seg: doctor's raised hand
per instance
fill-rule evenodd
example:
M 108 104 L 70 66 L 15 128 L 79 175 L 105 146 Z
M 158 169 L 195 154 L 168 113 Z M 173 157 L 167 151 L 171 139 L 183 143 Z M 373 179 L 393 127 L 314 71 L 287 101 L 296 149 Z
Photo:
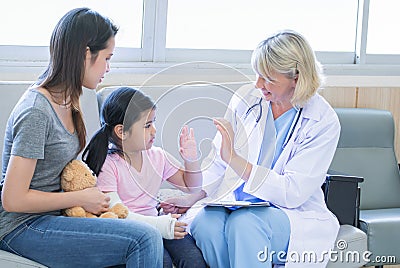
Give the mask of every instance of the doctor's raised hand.
M 230 123 L 226 120 L 222 118 L 215 118 L 213 121 L 222 138 L 220 151 L 220 155 L 222 159 L 223 160 L 227 163 L 233 158 L 237 156 L 235 151 L 234 150 L 234 132 Z
M 238 174 L 240 175 L 242 179 L 246 181 L 248 179 L 251 169 L 251 165 L 243 158 L 236 153 L 234 144 L 234 140 L 235 134 L 232 127 L 231 123 L 227 120 L 223 118 L 215 118 L 213 121 L 218 131 L 221 135 L 220 158 L 226 163 Z
M 258 44 L 252 55 L 252 66 L 256 76 L 255 85 L 247 85 L 237 90 L 231 99 L 224 118 L 213 120 L 218 131 L 213 141 L 216 151 L 205 159 L 203 165 L 204 188 L 196 197 L 207 197 L 199 203 L 216 200 L 253 202 L 268 201 L 271 206 L 255 207 L 218 207 L 208 206 L 201 208 L 190 225 L 190 230 L 209 267 L 269 267 L 283 265 L 287 267 L 325 267 L 328 260 L 323 253 L 328 251 L 333 247 L 339 228 L 337 218 L 327 209 L 321 188 L 336 149 L 340 131 L 340 125 L 335 111 L 317 92 L 321 86 L 322 70 L 308 41 L 299 33 L 287 29 L 270 36 Z M 290 258 L 286 259 L 287 253 L 295 253 L 301 255 L 306 252 L 312 252 L 317 256 L 318 262 Z M 192 196 L 187 198 L 189 204 L 194 204 L 196 199 Z M 260 259 L 260 251 L 269 256 Z M 181 200 L 176 200 L 176 204 L 186 204 Z

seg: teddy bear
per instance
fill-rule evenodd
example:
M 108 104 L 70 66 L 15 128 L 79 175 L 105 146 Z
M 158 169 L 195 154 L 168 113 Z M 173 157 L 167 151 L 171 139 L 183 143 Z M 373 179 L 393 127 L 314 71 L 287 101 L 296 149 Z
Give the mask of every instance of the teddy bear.
M 63 191 L 67 192 L 81 190 L 91 187 L 95 187 L 97 182 L 97 177 L 83 161 L 77 160 L 73 160 L 64 167 L 61 176 L 61 186 Z M 64 214 L 70 217 L 77 217 L 98 218 L 96 217 L 105 218 L 118 218 L 123 219 L 127 217 L 129 212 L 128 208 L 124 204 L 118 203 L 113 206 L 106 212 L 98 216 L 93 214 L 86 211 L 81 207 L 75 207 L 69 208 L 64 210 Z

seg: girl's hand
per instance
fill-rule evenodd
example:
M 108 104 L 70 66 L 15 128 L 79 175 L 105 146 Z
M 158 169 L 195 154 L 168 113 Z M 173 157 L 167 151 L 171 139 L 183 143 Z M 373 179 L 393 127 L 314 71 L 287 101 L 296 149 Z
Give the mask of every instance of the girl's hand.
M 189 195 L 185 196 L 173 197 L 165 200 L 160 203 L 160 207 L 162 208 L 164 213 L 168 214 L 169 213 L 178 213 L 182 214 L 186 212 L 198 199 L 193 199 L 191 195 Z
M 222 137 L 221 147 L 220 149 L 220 153 L 222 160 L 229 164 L 232 158 L 236 156 L 236 152 L 234 149 L 234 132 L 230 122 L 222 118 L 217 118 L 213 120 L 213 121 L 216 126 L 217 129 L 220 133 Z
M 197 144 L 194 135 L 194 131 L 191 127 L 189 131 L 189 129 L 187 125 L 185 125 L 182 129 L 179 142 L 180 142 L 180 148 L 179 150 L 181 155 L 185 162 L 186 161 L 192 162 L 197 160 Z
M 83 199 L 82 204 L 81 206 L 87 211 L 93 214 L 98 215 L 104 212 L 107 212 L 109 208 L 110 197 L 106 195 L 106 194 L 102 192 L 96 187 L 91 187 L 93 188 L 88 188 L 81 191 L 82 193 Z
M 174 232 L 174 239 L 181 239 L 185 237 L 187 235 L 186 228 L 188 224 L 183 222 L 176 221 L 175 223 Z M 180 214 L 171 214 L 171 217 L 176 218 L 178 218 L 182 215 Z

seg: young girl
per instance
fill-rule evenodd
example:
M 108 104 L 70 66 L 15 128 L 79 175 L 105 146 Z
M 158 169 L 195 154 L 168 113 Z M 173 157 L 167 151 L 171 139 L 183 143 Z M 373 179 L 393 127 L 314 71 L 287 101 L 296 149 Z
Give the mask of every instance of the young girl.
M 152 227 L 138 222 L 109 219 L 70 218 L 61 216 L 61 210 L 69 207 L 80 206 L 95 215 L 108 210 L 110 198 L 96 188 L 91 188 L 73 192 L 62 192 L 60 185 L 60 174 L 67 163 L 76 158 L 78 154 L 85 146 L 85 137 L 86 133 L 79 102 L 79 98 L 82 93 L 82 86 L 94 90 L 109 70 L 109 62 L 115 47 L 115 36 L 118 30 L 110 20 L 87 8 L 79 8 L 70 11 L 62 17 L 53 32 L 50 45 L 50 63 L 37 82 L 23 95 L 11 114 L 7 124 L 3 155 L 3 185 L 0 210 L 0 249 L 29 258 L 50 267 L 101 267 L 121 265 L 128 267 L 161 267 L 162 255 L 162 242 L 160 234 Z
M 202 182 L 202 175 L 197 155 L 197 148 L 193 130 L 185 126 L 182 130 L 180 137 L 180 153 L 184 160 L 184 169 L 180 168 L 172 157 L 159 147 L 152 146 L 154 141 L 156 130 L 154 125 L 155 119 L 155 105 L 150 98 L 139 91 L 128 87 L 121 87 L 112 92 L 105 101 L 102 107 L 101 115 L 102 127 L 95 133 L 83 154 L 83 159 L 98 177 L 98 187 L 111 198 L 111 205 L 117 202 L 121 202 L 128 206 L 130 213 L 127 218 L 146 222 L 156 227 L 164 238 L 164 267 L 172 267 L 172 262 L 179 267 L 206 267 L 201 253 L 195 244 L 193 239 L 185 230 L 186 223 L 176 221 L 180 214 L 158 216 L 156 196 L 163 181 L 166 180 L 185 192 L 195 192 L 200 190 Z

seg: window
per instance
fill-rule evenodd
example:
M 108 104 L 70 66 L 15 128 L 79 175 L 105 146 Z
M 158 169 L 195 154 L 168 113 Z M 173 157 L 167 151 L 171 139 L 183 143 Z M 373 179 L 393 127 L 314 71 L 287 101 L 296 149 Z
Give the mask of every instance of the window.
M 286 29 L 293 29 L 303 34 L 310 42 L 314 50 L 318 51 L 317 56 L 323 63 L 353 63 L 356 38 L 357 12 L 358 0 L 340 0 L 332 1 L 304 0 L 300 2 L 295 0 L 254 0 L 250 2 L 242 0 L 221 0 L 217 1 L 209 0 L 198 1 L 178 0 L 168 0 L 168 6 L 165 61 L 210 60 L 228 62 L 246 63 L 250 62 L 251 52 L 259 42 L 269 35 L 279 30 Z M 223 51 L 214 51 L 219 48 Z
M 366 50 L 367 54 L 400 54 L 400 45 L 399 47 L 400 40 L 397 17 L 400 6 L 400 2 L 397 0 L 370 0 L 369 12 L 367 45 Z
M 237 49 L 252 50 L 262 40 L 267 36 L 281 29 L 293 29 L 305 35 L 316 51 L 331 51 L 350 52 L 354 51 L 356 37 L 357 7 L 357 0 L 337 0 L 333 1 L 305 0 L 301 1 L 293 0 L 254 0 L 250 1 L 236 0 L 204 0 L 200 1 L 186 0 L 169 0 L 168 5 L 167 41 L 166 48 L 220 49 Z
M 26 0 L 13 0 L 11 1 L 3 1 L 0 13 L 0 24 L 1 26 L 0 45 L 42 46 L 48 46 L 51 34 L 54 27 L 60 18 L 69 10 L 79 7 L 88 7 L 93 9 L 104 15 L 113 19 L 114 23 L 120 26 L 120 31 L 117 36 L 117 41 L 120 47 L 141 48 L 142 22 L 142 12 L 143 0 L 119 0 L 109 1 L 87 0 L 71 0 L 65 1 L 43 0 L 38 1 Z
M 162 68 L 171 64 L 194 61 L 210 61 L 222 63 L 246 64 L 250 62 L 251 52 L 258 43 L 270 34 L 282 29 L 293 29 L 303 34 L 310 42 L 320 62 L 338 71 L 343 69 L 352 70 L 368 64 L 397 64 L 400 68 L 400 53 L 399 38 L 396 32 L 397 28 L 396 13 L 400 6 L 397 0 L 278 0 L 217 0 L 117 0 L 113 1 L 83 0 L 56 1 L 51 0 L 15 0 L 3 1 L 0 16 L 1 31 L 0 36 L 0 65 L 9 66 L 12 61 L 31 62 L 47 62 L 48 52 L 47 47 L 53 27 L 59 19 L 66 11 L 79 6 L 87 6 L 111 18 L 121 28 L 116 39 L 117 48 L 113 62 L 120 63 L 121 68 L 158 66 Z

